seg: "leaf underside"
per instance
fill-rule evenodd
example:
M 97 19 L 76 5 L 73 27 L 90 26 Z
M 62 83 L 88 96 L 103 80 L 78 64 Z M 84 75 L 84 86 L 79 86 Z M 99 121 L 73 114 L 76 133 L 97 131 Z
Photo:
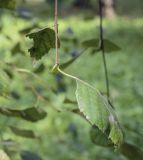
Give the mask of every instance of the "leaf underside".
M 94 125 L 93 125 L 90 130 L 90 136 L 93 143 L 100 146 L 105 147 L 112 147 L 113 145 L 112 141 L 109 139 L 107 135 L 108 135 L 108 129 L 109 129 L 111 128 L 107 128 L 107 129 L 104 133 L 100 130 L 99 129 L 99 128 Z
M 77 97 L 78 106 L 80 111 L 92 126 L 96 125 L 94 126 L 98 127 L 98 129 L 103 132 L 104 134 L 107 129 L 109 126 L 109 132 L 107 136 L 111 140 L 114 145 L 119 146 L 122 144 L 123 140 L 123 134 L 113 109 L 109 104 L 104 96 L 99 93 L 96 89 L 86 83 L 82 81 L 77 79 L 76 82 L 77 82 L 76 99 Z

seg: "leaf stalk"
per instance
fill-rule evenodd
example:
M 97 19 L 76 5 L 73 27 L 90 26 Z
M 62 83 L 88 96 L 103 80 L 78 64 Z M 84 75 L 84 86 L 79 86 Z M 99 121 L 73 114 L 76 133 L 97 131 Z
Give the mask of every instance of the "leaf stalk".
M 57 59 L 59 59 L 58 54 L 58 0 L 55 0 L 55 26 L 54 24 L 55 28 L 55 41 L 56 55 L 55 64 L 59 64 L 59 60 Z
M 99 0 L 99 8 L 100 22 L 100 48 L 102 52 L 103 63 L 104 67 L 105 76 L 106 86 L 108 100 L 110 97 L 110 92 L 109 81 L 108 72 L 106 59 L 105 52 L 104 38 L 103 31 L 103 13 L 102 0 Z

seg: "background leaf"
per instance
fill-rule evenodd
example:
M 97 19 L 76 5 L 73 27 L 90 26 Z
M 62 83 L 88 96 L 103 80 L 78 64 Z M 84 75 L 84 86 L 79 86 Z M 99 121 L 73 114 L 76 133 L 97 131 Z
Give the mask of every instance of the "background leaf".
M 78 59 L 87 49 L 85 49 L 82 51 L 74 57 L 68 61 L 60 65 L 61 70 L 62 69 L 66 69 L 68 67 Z
M 26 53 L 22 50 L 21 43 L 19 42 L 17 43 L 16 44 L 11 50 L 12 55 L 15 56 L 16 54 L 20 54 L 24 55 Z
M 30 151 L 22 151 L 20 155 L 21 155 L 22 160 L 42 160 L 41 156 L 40 158 L 38 154 L 37 156 L 37 154 Z
M 98 49 L 99 47 L 100 49 L 100 45 L 99 41 L 100 43 L 99 39 L 89 39 L 91 40 L 86 40 L 82 42 L 82 45 L 86 48 L 88 48 L 93 47 Z
M 34 73 L 38 74 L 43 72 L 45 70 L 45 66 L 42 62 L 41 64 L 37 66 L 34 70 Z
M 105 39 L 104 40 L 105 53 L 106 52 L 108 53 L 118 51 L 120 50 L 120 47 L 114 43 L 109 40 Z
M 62 64 L 60 66 L 61 69 L 65 69 L 69 66 L 74 62 L 75 62 L 77 58 L 79 58 L 80 55 L 77 55 L 77 56 Z
M 28 121 L 35 122 L 40 121 L 38 120 L 44 119 L 47 115 L 47 113 L 43 110 L 42 109 L 33 107 L 34 108 L 29 108 L 22 110 L 16 110 L 5 108 L 0 108 L 0 113 L 6 116 L 11 117 L 16 117 L 21 118 Z
M 5 96 L 3 97 L 8 96 L 9 92 L 10 80 L 7 74 L 7 73 L 0 69 L 0 96 Z
M 14 10 L 16 6 L 16 0 L 0 0 L 0 8 L 2 8 Z
M 11 131 L 18 136 L 28 138 L 37 138 L 37 137 L 33 131 L 31 130 L 20 129 L 12 126 L 10 126 Z
M 132 144 L 126 142 L 122 144 L 120 149 L 121 153 L 125 156 L 130 160 L 142 160 L 143 158 L 143 151 L 138 147 Z
M 83 42 L 82 41 L 82 45 L 86 48 L 94 48 L 96 52 L 99 51 L 100 51 L 100 40 L 98 39 L 89 39 L 91 40 L 87 40 Z M 119 47 L 114 43 L 106 39 L 104 39 L 104 44 L 105 52 L 110 53 L 108 52 L 113 52 L 121 50 L 120 49 L 120 47 Z

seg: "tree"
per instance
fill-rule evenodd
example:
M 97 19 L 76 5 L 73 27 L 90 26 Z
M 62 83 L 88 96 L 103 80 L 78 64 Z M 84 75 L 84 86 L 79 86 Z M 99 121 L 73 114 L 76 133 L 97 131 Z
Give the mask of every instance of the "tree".
M 86 8 L 91 7 L 91 1 L 89 0 L 74 0 L 73 5 L 75 7 L 82 8 Z
M 116 14 L 115 11 L 115 0 L 102 0 L 103 12 L 104 16 L 110 18 L 114 18 Z

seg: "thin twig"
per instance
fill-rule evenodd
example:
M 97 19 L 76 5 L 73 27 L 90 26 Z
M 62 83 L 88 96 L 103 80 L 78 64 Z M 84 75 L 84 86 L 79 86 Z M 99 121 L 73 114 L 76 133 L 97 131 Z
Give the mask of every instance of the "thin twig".
M 55 0 L 55 42 L 56 54 L 56 58 L 55 63 L 58 64 L 59 63 L 58 60 L 58 0 Z
M 103 13 L 102 0 L 99 0 L 99 7 L 100 21 L 100 40 L 101 46 L 100 47 L 102 48 L 100 48 L 102 52 L 103 63 L 104 65 L 105 76 L 106 86 L 108 100 L 110 97 L 110 90 L 109 83 L 108 72 L 106 60 L 105 51 L 104 39 L 103 32 Z

